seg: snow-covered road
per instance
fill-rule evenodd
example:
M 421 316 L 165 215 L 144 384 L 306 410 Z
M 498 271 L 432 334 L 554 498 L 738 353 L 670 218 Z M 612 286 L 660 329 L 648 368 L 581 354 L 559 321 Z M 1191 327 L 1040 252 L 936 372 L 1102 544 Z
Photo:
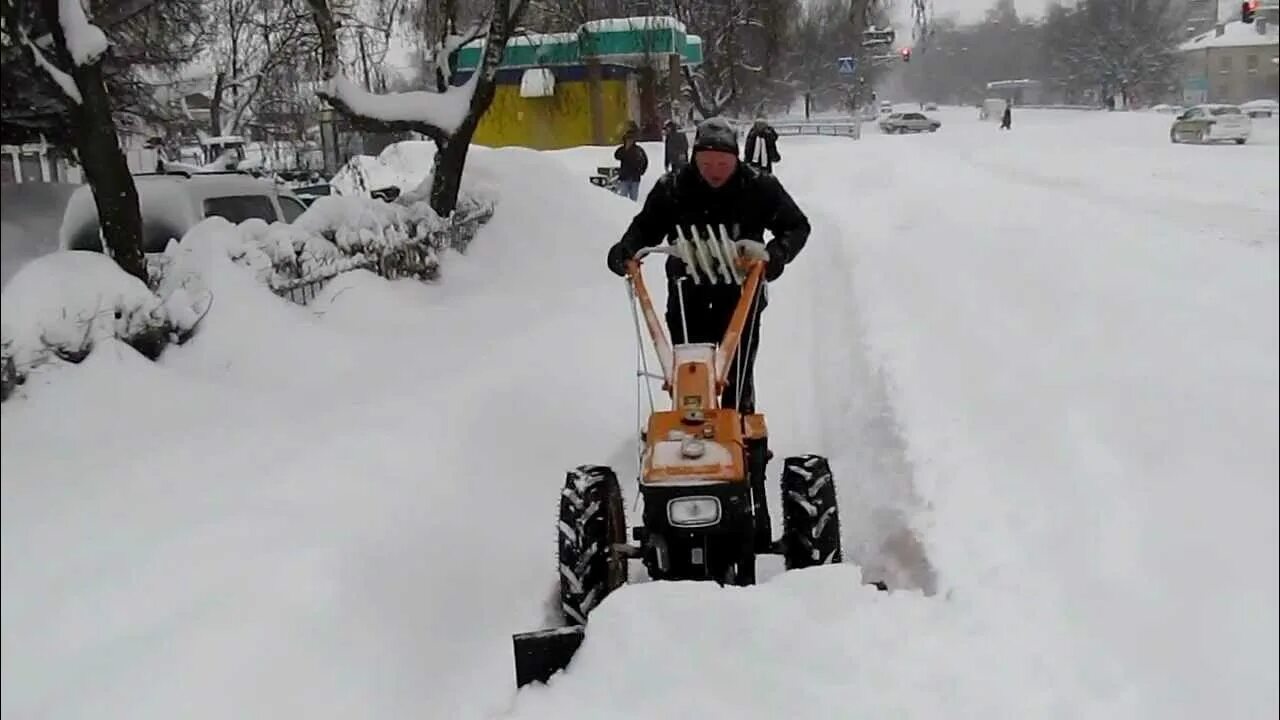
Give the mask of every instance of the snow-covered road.
M 473 166 L 503 173 L 499 213 L 464 257 L 449 257 L 439 287 L 355 275 L 336 283 L 309 313 L 246 287 L 225 287 L 200 338 L 153 367 L 123 351 L 98 352 L 83 366 L 34 378 L 21 398 L 3 405 L 3 710 L 7 717 L 713 717 L 1275 717 L 1277 710 L 1278 257 L 1280 166 L 1274 120 L 1246 147 L 1170 146 L 1164 115 L 1021 111 L 1006 134 L 958 109 L 934 136 L 784 139 L 779 174 L 815 224 L 809 247 L 771 291 L 758 370 L 759 393 L 779 455 L 813 450 L 833 458 L 850 566 L 779 575 L 752 589 L 653 583 L 624 587 L 599 609 L 575 666 L 549 686 L 514 692 L 509 635 L 543 623 L 543 604 L 554 584 L 554 506 L 564 469 L 580 462 L 613 462 L 624 478 L 633 471 L 634 349 L 624 291 L 602 260 L 636 207 L 584 182 L 608 150 L 474 152 Z M 867 588 L 858 569 L 903 589 L 886 595 Z

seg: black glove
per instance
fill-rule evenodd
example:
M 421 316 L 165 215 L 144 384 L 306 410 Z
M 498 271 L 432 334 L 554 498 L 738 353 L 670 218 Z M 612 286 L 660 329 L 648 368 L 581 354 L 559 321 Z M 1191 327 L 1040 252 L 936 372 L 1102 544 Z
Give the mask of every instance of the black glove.
M 775 243 L 772 242 L 767 246 L 768 256 L 764 274 L 766 281 L 771 282 L 777 279 L 783 273 L 786 262 L 783 249 Z
M 607 267 L 614 273 L 619 276 L 625 276 L 627 263 L 634 255 L 622 242 L 618 242 L 611 247 L 608 253 L 607 260 Z

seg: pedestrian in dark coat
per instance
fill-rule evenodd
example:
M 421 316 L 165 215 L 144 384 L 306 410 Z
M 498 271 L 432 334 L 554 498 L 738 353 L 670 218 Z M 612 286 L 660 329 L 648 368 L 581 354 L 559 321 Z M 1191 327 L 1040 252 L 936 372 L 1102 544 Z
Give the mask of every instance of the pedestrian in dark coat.
M 669 120 L 665 126 L 665 155 L 664 166 L 667 171 L 678 171 L 688 164 L 688 155 L 689 149 L 688 140 L 674 120 Z
M 636 141 L 639 132 L 629 128 L 623 136 L 623 145 L 615 150 L 614 158 L 620 162 L 619 173 L 618 193 L 634 201 L 638 200 L 640 180 L 647 169 L 648 163 L 647 155 L 642 147 Z
M 766 172 L 771 173 L 774 164 L 780 162 L 781 158 L 777 148 L 778 133 L 762 118 L 758 118 L 754 123 L 745 140 L 743 160 L 747 163 Z

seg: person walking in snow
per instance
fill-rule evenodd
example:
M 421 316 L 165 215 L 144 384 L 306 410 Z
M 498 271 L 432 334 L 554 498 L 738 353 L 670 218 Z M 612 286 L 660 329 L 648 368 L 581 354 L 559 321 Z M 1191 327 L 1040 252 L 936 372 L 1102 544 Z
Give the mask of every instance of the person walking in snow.
M 627 129 L 623 137 L 623 145 L 615 149 L 614 158 L 620 162 L 619 174 L 618 193 L 634 201 L 638 201 L 640 180 L 647 169 L 648 163 L 647 155 L 643 149 L 636 141 L 638 135 L 638 131 L 634 126 Z
M 1005 130 L 1011 129 L 1011 104 L 1007 103 L 1003 111 L 1000 129 Z
M 767 122 L 764 118 L 757 118 L 754 123 L 745 140 L 744 159 L 747 163 L 768 173 L 772 172 L 773 165 L 781 161 L 777 148 L 777 133 Z
M 688 164 L 688 157 L 689 147 L 687 138 L 674 120 L 668 120 L 664 127 L 665 131 L 664 166 L 667 171 L 678 171 Z
M 715 116 L 699 124 L 694 141 L 692 162 L 679 170 L 664 174 L 650 191 L 640 212 L 635 216 L 620 240 L 609 249 L 606 262 L 612 272 L 625 277 L 628 262 L 643 248 L 674 241 L 677 226 L 687 237 L 695 233 L 705 237 L 708 228 L 725 227 L 743 255 L 765 260 L 765 284 L 777 281 L 786 267 L 805 246 L 810 232 L 809 221 L 776 177 L 738 159 L 737 133 L 727 120 Z M 673 343 L 721 341 L 741 293 L 741 286 L 716 280 L 699 283 L 684 282 L 688 275 L 684 262 L 673 255 L 665 262 L 668 288 L 665 321 Z M 720 405 L 747 414 L 755 412 L 754 364 L 759 342 L 760 319 L 768 303 L 767 286 L 762 286 L 742 335 L 743 341 L 738 354 L 742 361 L 731 364 Z M 758 521 L 756 548 L 766 550 L 772 538 L 763 486 L 753 488 Z M 771 457 L 765 440 L 751 440 L 760 444 L 766 458 Z M 766 229 L 773 237 L 766 245 L 764 239 Z

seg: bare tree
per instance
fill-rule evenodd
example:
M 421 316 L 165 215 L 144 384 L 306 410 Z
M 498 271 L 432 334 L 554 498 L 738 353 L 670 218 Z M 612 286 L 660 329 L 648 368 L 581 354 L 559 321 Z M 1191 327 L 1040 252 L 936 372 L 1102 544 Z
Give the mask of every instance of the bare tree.
M 294 3 L 275 0 L 214 0 L 210 10 L 217 32 L 209 47 L 209 63 L 215 70 L 210 107 L 210 134 L 217 136 L 238 134 L 258 101 L 269 91 L 281 72 L 307 62 L 319 48 L 309 10 Z
M 1166 94 L 1174 82 L 1179 63 L 1176 49 L 1180 38 L 1185 9 L 1170 0 L 1082 0 L 1075 8 L 1049 13 L 1044 29 L 1047 48 L 1066 75 L 1087 80 L 1107 98 L 1119 93 L 1127 104 L 1140 95 L 1149 98 Z
M 429 202 L 438 215 L 447 216 L 455 209 L 469 146 L 479 121 L 492 102 L 496 88 L 496 75 L 507 43 L 526 7 L 529 0 L 494 0 L 484 20 L 460 32 L 451 0 L 444 0 L 440 38 L 433 49 L 431 65 L 436 69 L 436 92 L 422 91 L 376 94 L 362 90 L 349 80 L 338 67 L 338 24 L 327 0 L 308 0 L 320 38 L 325 82 L 320 94 L 322 98 L 351 121 L 356 128 L 385 132 L 414 131 L 430 137 L 437 145 Z M 452 84 L 458 52 L 468 41 L 484 37 L 484 46 L 477 68 L 461 86 Z
M 696 67 L 682 66 L 688 100 L 702 117 L 709 117 L 723 114 L 733 106 L 746 83 L 746 75 L 760 72 L 760 67 L 748 63 L 743 51 L 742 30 L 759 22 L 752 15 L 753 3 L 749 0 L 672 0 L 672 9 L 676 18 L 684 24 L 690 33 L 698 35 L 702 41 L 703 62 Z
M 136 186 L 120 147 L 110 99 L 104 79 L 103 62 L 110 50 L 109 41 L 100 28 L 90 22 L 79 2 L 40 1 L 38 5 L 21 0 L 3 0 L 2 13 L 5 37 L 12 37 L 23 47 L 31 62 L 45 73 L 45 82 L 53 83 L 70 108 L 71 134 L 76 152 L 94 196 L 106 252 L 126 271 L 146 283 L 149 274 L 141 248 L 142 222 Z M 40 43 L 46 33 L 50 41 Z
M 889 4 L 881 0 L 820 0 L 808 4 L 797 17 L 790 41 L 791 51 L 785 57 L 783 78 L 795 93 L 805 96 L 807 106 L 856 110 L 868 99 L 878 79 L 898 59 L 888 42 L 868 40 L 864 33 L 872 28 L 887 26 Z M 841 74 L 838 58 L 850 58 L 855 68 L 854 75 Z

